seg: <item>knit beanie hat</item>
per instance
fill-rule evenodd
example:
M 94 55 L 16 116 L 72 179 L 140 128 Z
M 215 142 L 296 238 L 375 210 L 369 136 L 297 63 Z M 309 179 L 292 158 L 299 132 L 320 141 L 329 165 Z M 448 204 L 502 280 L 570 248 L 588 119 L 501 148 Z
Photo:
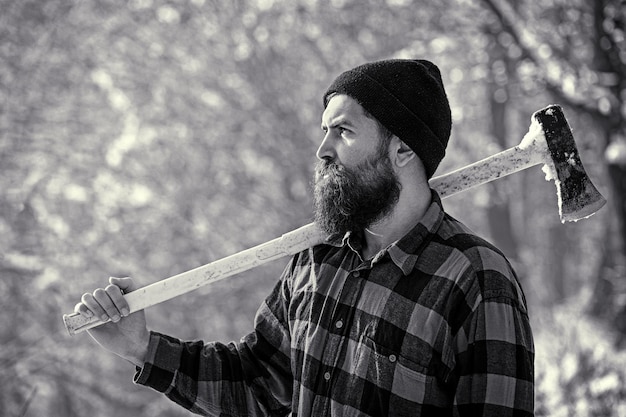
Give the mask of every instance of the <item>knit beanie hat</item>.
M 425 167 L 427 178 L 431 178 L 444 156 L 451 130 L 451 112 L 438 67 L 428 60 L 409 60 L 393 59 L 364 64 L 341 74 L 333 82 L 324 95 L 324 107 L 326 107 L 333 93 L 344 94 L 354 99 L 391 132 L 402 140 L 419 156 Z

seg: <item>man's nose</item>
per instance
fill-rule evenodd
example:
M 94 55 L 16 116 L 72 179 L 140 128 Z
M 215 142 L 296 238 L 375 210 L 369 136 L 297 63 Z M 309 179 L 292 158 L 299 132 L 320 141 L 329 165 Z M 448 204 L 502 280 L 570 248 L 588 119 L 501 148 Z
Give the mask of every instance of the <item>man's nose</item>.
M 334 160 L 336 156 L 336 152 L 332 143 L 331 131 L 327 131 L 316 153 L 317 158 L 321 160 Z

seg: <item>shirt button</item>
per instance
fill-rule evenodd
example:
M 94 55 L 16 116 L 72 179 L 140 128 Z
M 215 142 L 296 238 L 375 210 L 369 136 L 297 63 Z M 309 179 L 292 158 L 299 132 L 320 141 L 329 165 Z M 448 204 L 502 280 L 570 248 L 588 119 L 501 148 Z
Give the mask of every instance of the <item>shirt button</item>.
M 341 329 L 343 326 L 343 322 L 342 320 L 338 320 L 335 324 L 335 326 L 337 329 Z
M 392 354 L 388 357 L 389 361 L 393 363 L 396 362 L 397 358 L 396 355 Z
M 324 375 L 324 379 L 327 381 L 329 381 L 331 377 L 331 376 L 330 372 L 326 372 Z
M 355 271 L 352 273 L 353 277 L 358 278 L 360 276 L 360 272 L 359 271 Z

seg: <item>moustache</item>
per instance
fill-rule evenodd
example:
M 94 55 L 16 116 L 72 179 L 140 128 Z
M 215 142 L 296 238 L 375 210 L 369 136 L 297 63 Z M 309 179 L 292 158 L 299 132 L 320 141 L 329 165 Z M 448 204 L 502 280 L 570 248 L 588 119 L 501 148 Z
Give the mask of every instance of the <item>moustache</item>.
M 345 168 L 331 161 L 323 160 L 317 163 L 315 171 L 315 182 L 319 183 L 323 181 L 331 181 L 335 182 L 345 176 L 346 172 Z

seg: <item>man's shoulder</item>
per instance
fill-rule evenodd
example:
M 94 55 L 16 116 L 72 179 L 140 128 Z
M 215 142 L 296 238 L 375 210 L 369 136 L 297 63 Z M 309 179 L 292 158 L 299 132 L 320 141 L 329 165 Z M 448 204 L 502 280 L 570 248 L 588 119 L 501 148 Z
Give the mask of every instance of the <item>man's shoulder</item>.
M 462 223 L 447 215 L 433 243 L 449 254 L 448 259 L 449 264 L 461 264 L 463 273 L 455 277 L 456 283 L 466 291 L 475 292 L 483 298 L 503 297 L 513 299 L 525 304 L 524 296 L 515 271 L 508 259 L 496 246 L 480 236 L 474 233 Z
M 448 215 L 446 215 L 438 231 L 437 236 L 434 241 L 441 245 L 445 246 L 458 251 L 468 258 L 470 262 L 474 263 L 478 262 L 479 264 L 486 260 L 501 262 L 504 267 L 511 267 L 504 253 L 489 241 L 474 232 L 463 223 Z

